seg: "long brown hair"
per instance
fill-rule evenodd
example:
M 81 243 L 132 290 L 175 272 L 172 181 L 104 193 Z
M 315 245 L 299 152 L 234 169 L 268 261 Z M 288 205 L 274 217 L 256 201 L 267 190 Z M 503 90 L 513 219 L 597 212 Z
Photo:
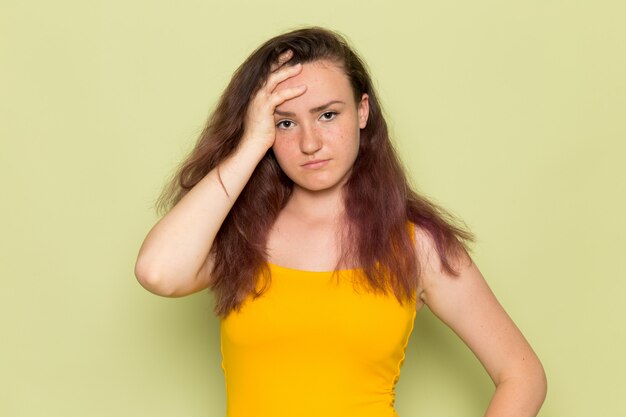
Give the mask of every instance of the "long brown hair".
M 169 210 L 208 173 L 235 151 L 242 137 L 244 116 L 250 101 L 270 72 L 271 65 L 281 53 L 290 48 L 294 53 L 288 65 L 326 60 L 338 63 L 350 80 L 356 103 L 365 92 L 369 97 L 369 113 L 367 125 L 360 133 L 360 149 L 350 176 L 343 189 L 347 222 L 341 260 L 351 259 L 357 262 L 372 290 L 386 293 L 391 287 L 399 302 L 415 299 L 420 267 L 407 223 L 411 222 L 428 232 L 432 237 L 444 269 L 453 276 L 459 273 L 449 264 L 449 257 L 469 249 L 464 241 L 474 241 L 474 234 L 454 224 L 454 217 L 429 199 L 416 193 L 410 186 L 401 163 L 391 142 L 381 106 L 365 65 L 340 33 L 318 27 L 307 27 L 288 32 L 272 38 L 256 49 L 236 71 L 207 122 L 194 148 L 166 187 L 157 201 L 157 208 L 160 213 Z M 211 251 L 215 261 L 209 288 L 216 294 L 214 312 L 224 319 L 233 309 L 238 310 L 250 293 L 255 298 L 261 295 L 271 282 L 267 260 L 266 245 L 269 231 L 290 197 L 293 183 L 282 171 L 270 148 L 257 166 L 216 235 Z M 264 287 L 256 291 L 257 279 L 261 276 L 266 278 Z

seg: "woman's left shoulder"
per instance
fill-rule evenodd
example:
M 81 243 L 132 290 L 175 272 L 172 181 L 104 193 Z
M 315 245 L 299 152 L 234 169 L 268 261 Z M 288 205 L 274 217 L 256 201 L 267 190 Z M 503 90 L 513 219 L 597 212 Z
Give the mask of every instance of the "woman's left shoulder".
M 442 265 L 441 258 L 437 248 L 437 243 L 430 232 L 426 228 L 409 221 L 408 225 L 415 249 L 417 255 L 420 262 L 428 262 L 434 269 L 439 270 Z M 459 245 L 446 253 L 446 258 L 451 266 L 455 267 L 459 267 L 463 265 L 467 266 L 471 266 L 472 260 L 470 256 L 459 242 Z
M 451 274 L 444 266 L 444 262 L 438 250 L 437 242 L 428 230 L 414 223 L 410 222 L 412 237 L 420 273 L 419 290 L 422 295 L 427 289 L 440 286 L 445 281 L 462 279 L 464 276 L 480 274 L 471 257 L 462 246 L 457 247 L 455 251 L 448 251 L 445 255 L 445 261 L 451 268 L 457 272 L 456 276 Z

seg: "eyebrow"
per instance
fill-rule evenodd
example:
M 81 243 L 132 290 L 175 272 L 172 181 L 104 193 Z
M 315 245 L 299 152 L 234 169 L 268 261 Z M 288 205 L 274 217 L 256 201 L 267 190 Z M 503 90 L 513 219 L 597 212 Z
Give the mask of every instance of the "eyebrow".
M 313 114 L 323 110 L 336 103 L 345 104 L 345 102 L 338 100 L 333 100 L 329 102 L 320 106 L 310 109 L 309 112 Z M 290 112 L 286 112 L 275 109 L 275 114 L 286 117 L 294 117 L 296 113 Z

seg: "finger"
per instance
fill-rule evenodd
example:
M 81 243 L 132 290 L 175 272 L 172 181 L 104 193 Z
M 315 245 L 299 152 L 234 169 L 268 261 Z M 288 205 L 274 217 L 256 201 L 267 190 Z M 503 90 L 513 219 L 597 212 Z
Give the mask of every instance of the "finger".
M 279 91 L 273 93 L 269 98 L 269 103 L 274 110 L 278 106 L 284 102 L 304 94 L 307 88 L 306 84 L 294 87 L 283 89 Z
M 290 48 L 279 55 L 276 61 L 277 62 L 272 63 L 271 68 L 271 72 L 273 72 L 277 69 L 284 65 L 285 63 L 291 59 L 293 55 L 293 52 Z
M 287 79 L 293 77 L 297 75 L 301 72 L 302 68 L 302 64 L 299 63 L 294 65 L 285 66 L 273 73 L 271 73 L 264 84 L 265 91 L 271 92 L 275 89 L 278 84 Z

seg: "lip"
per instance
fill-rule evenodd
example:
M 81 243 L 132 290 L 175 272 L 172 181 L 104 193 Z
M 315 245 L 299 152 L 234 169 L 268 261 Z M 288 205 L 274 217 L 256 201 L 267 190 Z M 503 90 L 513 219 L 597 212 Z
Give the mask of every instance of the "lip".
M 328 162 L 330 160 L 314 160 L 306 163 L 302 165 L 302 167 L 310 169 L 316 169 L 324 167 Z

